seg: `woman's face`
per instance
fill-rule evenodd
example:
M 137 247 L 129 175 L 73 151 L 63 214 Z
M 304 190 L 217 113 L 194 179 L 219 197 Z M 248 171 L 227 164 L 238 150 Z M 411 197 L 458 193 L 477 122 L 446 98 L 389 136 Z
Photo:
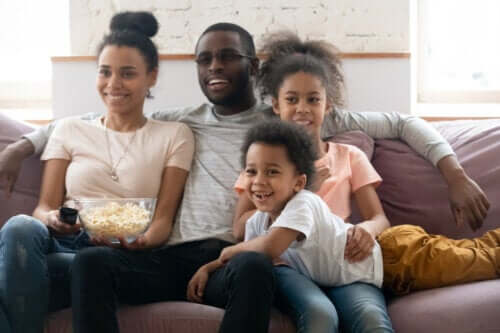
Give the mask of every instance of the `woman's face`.
M 279 115 L 282 120 L 293 122 L 304 127 L 312 135 L 319 135 L 325 114 L 330 108 L 327 102 L 326 91 L 320 79 L 316 76 L 312 74 L 303 72 L 297 72 L 286 77 L 283 81 L 278 91 L 278 98 L 273 98 L 273 109 L 275 113 Z
M 108 45 L 102 51 L 98 59 L 98 72 L 96 86 L 101 97 L 109 112 L 124 114 L 136 112 L 142 113 L 144 101 L 148 91 L 156 83 L 157 69 L 150 72 L 147 71 L 147 65 L 142 55 L 138 49 L 125 46 Z

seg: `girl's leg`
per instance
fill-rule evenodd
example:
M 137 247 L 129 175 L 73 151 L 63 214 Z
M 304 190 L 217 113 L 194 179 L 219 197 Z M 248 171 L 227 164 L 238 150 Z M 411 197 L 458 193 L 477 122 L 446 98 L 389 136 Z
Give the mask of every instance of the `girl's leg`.
M 335 307 L 322 290 L 311 280 L 297 271 L 287 266 L 275 266 L 276 286 L 276 296 L 277 306 L 284 312 L 291 316 L 297 328 L 297 333 L 325 333 L 338 332 L 338 317 Z
M 44 318 L 47 311 L 49 300 L 49 278 L 46 258 L 50 245 L 50 238 L 48 230 L 40 221 L 25 215 L 21 215 L 10 218 L 0 231 L 0 298 L 4 309 L 9 320 L 12 331 L 28 333 L 33 332 L 39 333 L 43 331 Z
M 378 237 L 382 248 L 384 259 L 384 284 L 396 293 L 405 293 L 411 290 L 427 289 L 468 282 L 497 278 L 500 273 L 500 248 L 498 244 L 500 229 L 494 230 L 487 233 L 482 237 L 470 240 L 453 240 L 443 236 L 427 234 L 420 226 L 403 225 L 388 229 Z
M 327 288 L 325 292 L 334 304 L 340 318 L 340 326 L 343 333 L 351 332 L 366 333 L 389 332 L 394 332 L 390 318 L 388 314 L 384 295 L 381 289 L 369 284 L 361 283 L 355 283 L 339 287 Z

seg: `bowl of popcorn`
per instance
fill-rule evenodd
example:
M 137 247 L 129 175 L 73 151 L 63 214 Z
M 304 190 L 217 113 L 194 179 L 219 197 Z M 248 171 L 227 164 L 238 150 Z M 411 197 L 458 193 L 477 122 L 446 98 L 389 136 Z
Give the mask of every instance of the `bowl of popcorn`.
M 153 218 L 156 204 L 156 198 L 119 198 L 117 199 L 78 199 L 74 200 L 75 206 L 79 213 L 79 219 L 83 227 L 90 236 L 106 239 L 114 243 L 119 242 L 118 238 L 124 238 L 128 243 L 133 241 L 147 230 Z

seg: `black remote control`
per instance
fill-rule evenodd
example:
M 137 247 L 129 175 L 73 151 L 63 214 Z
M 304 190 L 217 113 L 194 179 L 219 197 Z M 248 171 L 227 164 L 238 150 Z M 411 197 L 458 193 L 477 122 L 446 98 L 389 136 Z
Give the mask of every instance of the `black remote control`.
M 70 225 L 74 225 L 76 222 L 78 215 L 78 210 L 72 208 L 66 207 L 61 207 L 59 211 L 60 215 L 60 219 L 61 221 Z

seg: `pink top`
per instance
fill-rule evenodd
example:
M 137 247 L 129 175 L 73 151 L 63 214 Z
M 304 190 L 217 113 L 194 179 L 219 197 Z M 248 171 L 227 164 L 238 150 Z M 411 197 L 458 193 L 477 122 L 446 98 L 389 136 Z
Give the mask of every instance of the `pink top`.
M 328 142 L 328 152 L 323 157 L 316 161 L 316 167 L 324 165 L 329 165 L 331 172 L 334 175 L 324 181 L 320 189 L 316 192 L 327 204 L 333 213 L 345 220 L 351 215 L 351 195 L 360 188 L 366 185 L 371 184 L 378 186 L 382 180 L 364 153 L 355 146 Z M 244 192 L 243 178 L 244 174 L 241 173 L 235 185 L 235 190 L 239 193 Z

